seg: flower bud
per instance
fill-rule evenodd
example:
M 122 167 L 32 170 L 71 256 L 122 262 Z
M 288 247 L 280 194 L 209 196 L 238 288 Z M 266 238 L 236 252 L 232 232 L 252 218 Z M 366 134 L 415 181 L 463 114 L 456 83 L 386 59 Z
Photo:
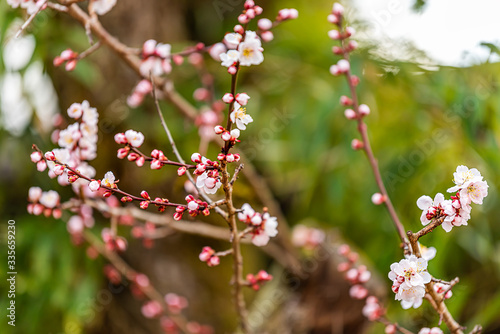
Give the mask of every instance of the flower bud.
M 231 134 L 227 131 L 226 131 L 222 133 L 221 137 L 224 141 L 228 141 L 231 140 Z
M 340 101 L 341 105 L 347 106 L 351 106 L 353 103 L 352 99 L 344 95 L 343 95 L 340 97 Z
M 328 35 L 330 39 L 335 40 L 339 40 L 340 38 L 340 32 L 337 30 L 330 30 L 329 32 L 328 30 Z
M 222 99 L 224 102 L 229 104 L 230 103 L 234 101 L 234 96 L 230 93 L 226 93 L 222 98 Z
M 274 36 L 272 32 L 270 31 L 265 31 L 261 33 L 261 37 L 263 41 L 268 42 L 272 41 L 274 38 Z
M 55 154 L 51 151 L 45 153 L 45 158 L 49 161 L 55 161 L 56 159 Z
M 371 199 L 372 203 L 376 205 L 380 205 L 384 203 L 385 201 L 385 196 L 380 193 L 376 193 L 372 195 Z
M 140 196 L 141 194 L 141 197 L 147 200 L 150 200 L 151 199 L 148 193 L 146 192 L 148 191 L 143 191 L 145 190 L 141 191 Z
M 245 106 L 250 98 L 250 96 L 248 94 L 244 93 L 237 93 L 235 99 L 236 97 L 236 101 L 242 106 Z
M 147 201 L 141 201 L 140 204 L 140 208 L 143 209 L 147 209 L 149 205 L 149 202 Z
M 38 163 L 42 158 L 42 154 L 40 152 L 36 151 L 34 152 L 32 152 L 30 156 L 32 162 L 34 163 Z
M 200 163 L 202 159 L 202 157 L 200 153 L 193 153 L 191 157 L 191 161 L 195 163 Z
M 352 149 L 357 150 L 363 149 L 364 147 L 364 146 L 363 142 L 357 139 L 353 139 L 351 143 L 351 145 Z
M 356 112 L 352 109 L 346 109 L 344 113 L 345 117 L 350 120 L 358 118 L 357 117 Z
M 349 62 L 345 59 L 340 59 L 337 64 L 338 68 L 341 73 L 346 73 L 350 70 L 350 66 Z
M 177 172 L 178 176 L 181 176 L 185 174 L 187 170 L 188 169 L 184 166 L 183 166 L 179 168 L 178 168 Z
M 238 17 L 238 22 L 243 25 L 243 24 L 247 24 L 250 20 L 250 19 L 247 15 L 243 14 L 240 14 Z
M 225 129 L 220 125 L 218 125 L 214 127 L 214 131 L 216 135 L 217 134 L 218 135 L 223 133 Z
M 338 3 L 334 3 L 333 6 L 332 13 L 335 15 L 339 16 L 343 15 L 344 11 L 344 7 L 340 4 Z
M 273 24 L 272 21 L 266 18 L 265 18 L 258 20 L 258 28 L 265 31 L 271 29 Z
M 358 109 L 359 113 L 363 116 L 367 116 L 366 115 L 370 114 L 370 108 L 365 104 L 360 104 L 362 105 L 359 105 Z
M 235 25 L 233 29 L 234 32 L 239 34 L 242 35 L 243 35 L 245 31 L 243 27 L 240 25 Z

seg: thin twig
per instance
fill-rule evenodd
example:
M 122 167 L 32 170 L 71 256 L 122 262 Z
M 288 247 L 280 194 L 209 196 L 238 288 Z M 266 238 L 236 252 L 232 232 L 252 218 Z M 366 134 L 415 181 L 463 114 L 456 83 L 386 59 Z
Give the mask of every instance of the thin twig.
M 45 1 L 45 2 L 41 4 L 35 13 L 31 14 L 29 18 L 26 20 L 18 31 L 15 36 L 16 39 L 19 38 L 22 33 L 29 25 L 34 19 L 42 10 L 46 8 L 47 1 Z
M 98 41 L 86 50 L 79 54 L 77 58 L 79 60 L 83 59 L 91 54 L 97 50 L 101 46 L 101 42 L 99 41 Z

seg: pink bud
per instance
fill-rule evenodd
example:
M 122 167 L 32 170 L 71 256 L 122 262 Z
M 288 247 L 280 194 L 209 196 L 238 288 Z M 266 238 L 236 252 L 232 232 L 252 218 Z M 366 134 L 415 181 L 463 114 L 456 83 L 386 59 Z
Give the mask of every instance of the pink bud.
M 214 127 L 214 131 L 216 135 L 221 134 L 225 131 L 224 127 L 220 126 L 222 125 L 218 125 Z
M 88 184 L 90 190 L 94 192 L 100 189 L 100 183 L 98 181 L 94 180 L 92 180 L 89 184 L 89 186 Z
M 333 46 L 332 49 L 332 53 L 336 54 L 337 55 L 341 55 L 343 53 L 343 49 L 341 47 L 337 46 Z
M 122 237 L 117 237 L 115 241 L 117 248 L 118 251 L 123 252 L 127 249 L 127 243 L 126 239 Z
M 352 37 L 350 36 L 354 35 L 355 31 L 355 29 L 351 27 L 346 27 L 345 30 L 347 37 Z
M 247 15 L 243 14 L 240 14 L 238 17 L 238 22 L 243 25 L 243 24 L 247 24 L 250 20 L 250 19 Z
M 358 118 L 357 117 L 357 116 L 354 110 L 352 109 L 346 109 L 344 113 L 345 117 L 350 120 Z
M 254 6 L 254 8 L 253 8 L 256 14 L 257 15 L 263 14 L 262 13 L 263 11 L 262 7 L 258 6 Z
M 255 11 L 252 9 L 248 9 L 245 13 L 246 16 L 250 19 L 254 19 L 256 15 Z
M 335 40 L 341 39 L 340 38 L 340 34 L 338 30 L 330 30 L 329 32 L 328 30 L 328 35 L 330 39 Z
M 199 208 L 199 204 L 195 201 L 190 201 L 188 204 L 188 209 L 191 210 L 197 210 Z
M 234 29 L 234 32 L 239 34 L 242 35 L 243 35 L 245 31 L 243 27 L 240 25 L 235 25 L 233 31 Z
M 153 169 L 157 169 L 157 170 L 162 168 L 162 165 L 160 161 L 156 159 L 153 159 L 151 162 L 150 168 Z
M 357 86 L 358 85 L 360 81 L 359 77 L 358 77 L 355 75 L 351 75 L 351 83 L 353 86 Z
M 339 69 L 339 71 L 343 73 L 347 73 L 350 69 L 350 65 L 348 61 L 344 59 L 342 59 L 338 61 L 337 65 Z
M 375 205 L 380 205 L 384 203 L 385 201 L 385 197 L 380 193 L 376 193 L 372 195 L 371 200 Z
M 148 191 L 143 191 L 145 190 L 141 191 L 140 196 L 141 194 L 141 197 L 147 200 L 150 200 L 151 199 L 148 193 L 146 192 Z
M 223 161 L 226 157 L 225 154 L 221 153 L 219 153 L 217 157 L 217 158 L 219 161 Z
M 64 165 L 56 165 L 53 169 L 54 173 L 57 175 L 62 175 L 64 173 L 65 167 Z
M 43 212 L 44 208 L 41 204 L 35 204 L 33 207 L 33 211 L 32 211 L 34 215 L 38 216 L 39 215 Z
M 202 157 L 200 153 L 193 153 L 191 157 L 192 162 L 196 163 L 200 163 L 202 159 Z
M 345 106 L 351 106 L 353 103 L 352 99 L 344 95 L 342 95 L 340 99 L 340 103 Z
M 347 280 L 353 282 L 357 280 L 358 274 L 358 270 L 354 268 L 352 268 L 347 271 L 345 276 Z
M 140 203 L 140 207 L 141 209 L 145 209 L 148 208 L 149 204 L 149 202 L 147 201 L 141 201 Z
M 148 56 L 154 54 L 156 47 L 157 43 L 155 40 L 151 39 L 146 41 L 145 41 L 143 45 L 143 54 L 144 56 Z
M 271 29 L 273 24 L 272 21 L 266 18 L 265 18 L 258 20 L 258 28 L 265 31 Z
M 385 327 L 385 334 L 395 334 L 396 332 L 396 327 L 392 324 L 390 324 Z
M 228 73 L 232 75 L 235 75 L 237 71 L 237 68 L 234 66 L 230 66 L 228 69 Z
M 180 55 L 173 55 L 172 58 L 173 62 L 178 66 L 182 65 L 184 61 L 184 57 Z
M 65 68 L 66 71 L 73 71 L 75 68 L 77 64 L 77 60 L 75 59 L 73 60 L 71 60 L 66 63 Z
M 56 219 L 60 219 L 62 216 L 62 210 L 57 208 L 52 210 L 52 216 Z
M 341 74 L 341 72 L 338 67 L 337 65 L 332 65 L 329 70 L 330 72 L 333 76 L 337 76 Z
M 77 56 L 77 54 L 70 49 L 65 49 L 67 50 L 62 51 L 60 57 L 65 61 L 71 60 Z
M 360 149 L 364 148 L 364 146 L 363 142 L 357 139 L 353 139 L 351 143 L 351 145 L 352 149 L 356 150 L 360 150 Z
M 333 23 L 331 24 L 335 24 L 339 23 L 339 21 L 338 16 L 337 16 L 333 14 L 329 14 L 327 18 L 328 22 Z
M 40 152 L 36 151 L 34 152 L 32 152 L 30 156 L 32 162 L 35 163 L 39 162 L 42 158 L 42 154 Z
M 208 260 L 207 264 L 211 267 L 216 266 L 220 264 L 220 258 L 217 256 L 213 256 Z
M 261 33 L 261 37 L 263 41 L 268 42 L 272 41 L 274 38 L 274 36 L 272 32 L 270 31 L 265 31 Z
M 60 56 L 56 56 L 53 61 L 53 65 L 57 67 L 63 64 L 65 60 L 61 57 Z
M 139 157 L 140 156 L 136 153 L 130 153 L 127 158 L 130 161 L 134 161 L 138 159 Z
M 289 19 L 297 19 L 299 15 L 299 14 L 298 10 L 294 8 L 290 8 L 289 11 Z
M 117 133 L 116 135 L 115 133 L 114 139 L 117 144 L 127 144 L 127 142 L 128 142 L 124 133 Z
M 234 157 L 235 160 L 234 161 L 238 162 L 239 161 L 241 157 L 240 158 L 240 154 L 236 154 L 238 153 L 234 154 L 233 153 Z
M 221 137 L 224 141 L 228 141 L 231 140 L 231 134 L 227 131 L 226 131 L 222 133 Z
M 199 88 L 195 90 L 193 94 L 193 98 L 198 101 L 203 101 L 207 100 L 210 96 L 210 92 L 205 88 Z
M 234 98 L 232 94 L 230 93 L 226 93 L 222 98 L 222 99 L 224 102 L 229 104 L 230 103 L 234 101 Z
M 350 263 L 348 262 L 343 262 L 339 264 L 338 263 L 337 270 L 340 272 L 344 272 L 350 269 Z
M 182 219 L 183 214 L 178 212 L 175 212 L 173 216 L 174 220 L 178 221 Z
M 359 113 L 363 116 L 367 116 L 366 115 L 370 114 L 370 108 L 365 104 L 360 104 L 362 105 L 359 105 L 358 109 Z
M 355 299 L 364 299 L 368 294 L 368 290 L 362 286 L 360 285 L 355 285 L 351 287 L 349 292 L 351 297 Z
M 125 148 L 121 148 L 117 150 L 117 156 L 119 159 L 123 159 L 127 156 L 129 152 L 129 148 L 127 147 Z
M 42 160 L 37 163 L 37 169 L 39 172 L 43 172 L 47 167 L 46 161 L 44 160 Z
M 188 169 L 184 166 L 183 166 L 179 168 L 178 168 L 177 172 L 178 176 L 181 176 L 185 174 L 187 170 Z
M 289 9 L 283 9 L 278 12 L 278 16 L 277 18 L 279 21 L 288 19 L 290 15 L 290 13 Z
M 348 45 L 348 49 L 351 51 L 357 49 L 358 47 L 358 43 L 354 40 L 350 40 L 352 41 L 349 41 Z
M 244 5 L 244 8 L 247 9 L 253 8 L 255 6 L 255 2 L 252 0 L 247 0 Z
M 142 167 L 144 165 L 145 161 L 145 157 L 141 156 L 135 161 L 137 166 L 140 167 Z
M 55 154 L 51 151 L 45 153 L 45 158 L 49 161 L 55 161 L 56 159 Z
M 338 253 L 343 256 L 347 256 L 350 252 L 351 251 L 349 245 L 345 244 L 342 244 L 338 249 Z
M 229 164 L 230 163 L 235 161 L 235 159 L 233 154 L 230 154 L 226 155 L 226 160 Z
M 333 6 L 332 13 L 335 15 L 339 16 L 343 15 L 344 11 L 344 7 L 340 4 L 338 3 L 334 3 Z

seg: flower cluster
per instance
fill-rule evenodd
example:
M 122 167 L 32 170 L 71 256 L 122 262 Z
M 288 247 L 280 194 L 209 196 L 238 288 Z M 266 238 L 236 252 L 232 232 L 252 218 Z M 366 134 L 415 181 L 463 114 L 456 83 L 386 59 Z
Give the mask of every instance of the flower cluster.
M 248 284 L 253 290 L 258 291 L 260 288 L 264 283 L 273 279 L 273 276 L 269 274 L 265 271 L 264 270 L 260 270 L 256 275 L 251 274 L 247 274 L 246 279 L 248 283 Z
M 203 247 L 202 251 L 199 255 L 199 257 L 200 261 L 205 262 L 206 262 L 208 266 L 213 267 L 211 266 L 216 266 L 220 264 L 220 257 L 216 255 L 215 256 L 216 252 L 211 247 L 205 246 L 207 247 Z
M 240 212 L 238 212 L 238 219 L 247 224 L 251 228 L 250 232 L 252 235 L 252 243 L 257 246 L 263 246 L 267 245 L 271 237 L 275 237 L 278 233 L 277 227 L 278 223 L 276 217 L 271 217 L 268 212 L 264 208 L 265 212 L 263 214 L 256 212 L 249 204 L 245 203 L 242 207 Z
M 192 161 L 197 164 L 195 169 L 194 174 L 198 175 L 196 181 L 196 185 L 199 189 L 203 189 L 207 194 L 215 194 L 222 184 L 220 178 L 218 170 L 218 162 L 214 162 L 202 156 L 198 153 L 193 153 L 191 157 Z
M 448 200 L 445 200 L 444 195 L 439 192 L 433 199 L 428 196 L 421 196 L 417 201 L 417 206 L 423 211 L 420 219 L 424 226 L 435 220 L 441 219 L 443 229 L 448 233 L 455 226 L 467 225 L 467 222 L 470 218 L 471 208 L 471 203 L 482 204 L 484 199 L 488 194 L 488 184 L 483 178 L 478 170 L 474 168 L 469 170 L 468 167 L 462 165 L 457 167 L 454 177 L 455 186 L 448 189 L 448 192 L 457 193 Z
M 322 243 L 325 239 L 325 234 L 322 230 L 314 228 L 308 227 L 304 225 L 299 224 L 294 227 L 292 234 L 292 242 L 296 247 L 300 247 L 304 248 L 308 250 L 313 250 Z
M 237 70 L 236 67 L 238 65 L 245 66 L 258 65 L 264 61 L 262 44 L 260 39 L 254 31 L 248 30 L 244 32 L 245 38 L 239 33 L 230 33 L 225 36 L 224 40 L 230 49 L 225 53 L 220 54 L 221 64 L 223 66 L 228 67 L 228 73 L 235 74 Z M 231 49 L 232 46 L 236 49 Z
M 65 129 L 61 130 L 55 130 L 52 136 L 53 141 L 58 143 L 60 147 L 47 152 L 42 156 L 41 152 L 36 151 L 31 154 L 31 160 L 37 164 L 38 171 L 44 171 L 48 166 L 49 170 L 48 175 L 52 178 L 58 177 L 58 183 L 64 186 L 71 183 L 76 194 L 83 189 L 85 195 L 91 197 L 94 195 L 85 187 L 86 183 L 79 179 L 78 175 L 73 172 L 66 169 L 65 164 L 89 177 L 95 177 L 95 169 L 86 162 L 92 160 L 96 157 L 97 146 L 98 118 L 98 114 L 96 109 L 91 107 L 86 100 L 81 103 L 74 103 L 68 108 L 67 113 L 69 117 L 78 121 L 71 124 Z
M 418 258 L 413 255 L 396 263 L 392 263 L 388 277 L 393 281 L 392 290 L 396 294 L 395 299 L 401 301 L 401 305 L 405 309 L 412 307 L 417 308 L 422 304 L 423 298 L 425 295 L 425 285 L 431 281 L 431 276 L 427 271 L 427 266 L 428 262 L 423 258 Z
M 149 80 L 143 79 L 138 83 L 134 89 L 133 93 L 127 98 L 127 103 L 130 107 L 134 108 L 139 106 L 143 101 L 146 95 L 150 94 L 152 92 L 153 88 L 152 84 Z
M 7 2 L 11 7 L 16 8 L 20 7 L 26 9 L 29 16 L 30 15 L 34 14 L 37 12 L 42 9 L 42 10 L 47 7 L 46 1 L 44 0 L 7 0 Z
M 349 294 L 352 298 L 361 300 L 366 298 L 366 303 L 362 310 L 363 315 L 371 321 L 375 321 L 381 318 L 385 314 L 385 310 L 375 296 L 369 294 L 369 292 L 365 285 L 371 278 L 371 273 L 365 265 L 355 265 L 359 258 L 359 254 L 351 250 L 348 244 L 343 244 L 338 247 L 338 254 L 346 259 L 346 261 L 338 263 L 337 270 L 345 273 L 344 278 L 351 286 Z
M 58 67 L 65 63 L 66 63 L 65 68 L 66 71 L 70 71 L 74 70 L 77 64 L 78 60 L 78 53 L 77 53 L 70 49 L 65 49 L 67 50 L 62 51 L 60 55 L 61 56 L 56 56 L 53 61 L 54 66 Z
M 172 68 L 170 57 L 171 57 L 171 45 L 167 44 L 157 43 L 157 41 L 151 39 L 146 41 L 143 45 L 142 50 L 142 60 L 140 66 L 140 71 L 141 75 L 145 78 L 149 78 L 150 74 L 156 76 L 160 76 L 164 74 L 168 74 L 171 72 Z
M 28 199 L 29 203 L 27 207 L 27 210 L 30 214 L 39 215 L 43 213 L 46 217 L 52 216 L 57 219 L 61 218 L 62 212 L 59 206 L 60 202 L 60 198 L 59 194 L 55 191 L 51 190 L 44 193 L 41 188 L 37 187 L 31 187 L 29 190 Z

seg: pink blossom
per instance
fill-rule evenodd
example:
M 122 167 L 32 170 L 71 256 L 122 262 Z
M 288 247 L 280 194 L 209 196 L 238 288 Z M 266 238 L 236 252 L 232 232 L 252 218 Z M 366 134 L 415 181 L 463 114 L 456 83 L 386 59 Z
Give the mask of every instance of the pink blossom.
M 72 216 L 71 216 L 67 223 L 67 229 L 70 234 L 78 234 L 82 233 L 84 229 L 84 225 L 82 217 L 78 215 L 74 215 Z
M 100 189 L 100 185 L 98 181 L 94 180 L 92 180 L 89 184 L 88 186 L 90 190 L 94 192 L 99 190 Z
M 372 195 L 371 199 L 372 203 L 376 205 L 380 205 L 384 203 L 385 201 L 385 196 L 380 193 L 376 193 Z
M 367 105 L 363 104 L 362 104 L 360 105 L 359 105 L 358 109 L 359 113 L 363 116 L 365 116 L 369 114 L 370 114 L 370 109 Z
M 44 207 L 48 208 L 52 208 L 56 207 L 59 203 L 60 198 L 58 193 L 53 190 L 51 190 L 47 192 L 43 192 L 41 196 L 39 201 Z
M 209 53 L 212 58 L 217 61 L 221 61 L 220 55 L 223 53 L 225 53 L 227 50 L 226 46 L 222 43 L 221 44 L 220 42 L 215 44 L 210 48 Z
M 31 187 L 29 190 L 28 199 L 29 201 L 34 203 L 38 202 L 42 195 L 42 189 L 39 187 Z
M 144 140 L 144 136 L 141 132 L 137 132 L 133 130 L 127 130 L 125 133 L 125 137 L 126 137 L 128 144 L 129 142 L 131 146 L 135 147 L 139 147 L 143 144 Z

